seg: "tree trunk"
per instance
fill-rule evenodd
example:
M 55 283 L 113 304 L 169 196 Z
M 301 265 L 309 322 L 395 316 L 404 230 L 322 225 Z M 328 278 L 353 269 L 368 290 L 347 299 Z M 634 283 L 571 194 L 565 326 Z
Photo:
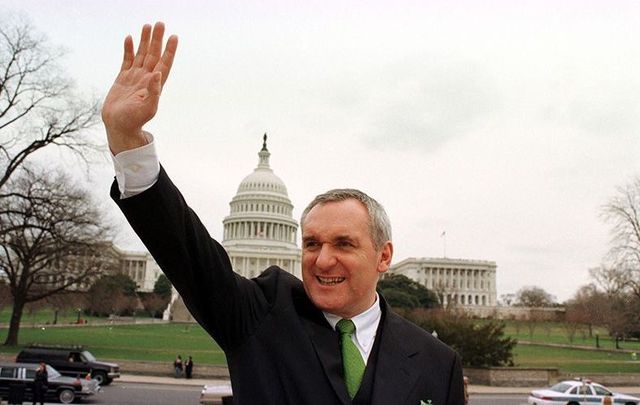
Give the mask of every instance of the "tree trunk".
M 16 297 L 14 300 L 10 322 L 9 330 L 6 339 L 4 343 L 5 346 L 16 346 L 18 343 L 18 334 L 20 326 L 21 319 L 25 303 L 24 299 Z

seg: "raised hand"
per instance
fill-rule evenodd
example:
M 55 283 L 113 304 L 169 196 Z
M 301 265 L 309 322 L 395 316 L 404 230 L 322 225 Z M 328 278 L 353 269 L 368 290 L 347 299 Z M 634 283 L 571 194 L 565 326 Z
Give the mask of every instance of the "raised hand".
M 163 37 L 165 28 L 163 22 L 157 22 L 153 28 L 148 24 L 143 26 L 140 41 L 135 57 L 132 36 L 126 36 L 124 44 L 124 55 L 121 69 L 104 102 L 102 110 L 102 118 L 106 128 L 109 145 L 113 154 L 138 147 L 146 144 L 147 140 L 142 130 L 143 125 L 153 118 L 157 110 L 162 88 L 168 77 L 176 51 L 178 42 L 177 36 L 173 35 L 168 38 L 164 51 L 162 53 Z

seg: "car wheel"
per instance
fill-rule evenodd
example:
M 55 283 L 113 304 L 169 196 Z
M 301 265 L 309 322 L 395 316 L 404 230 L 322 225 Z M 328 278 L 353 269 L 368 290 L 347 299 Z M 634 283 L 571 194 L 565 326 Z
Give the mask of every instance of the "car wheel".
M 566 405 L 580 405 L 580 404 L 575 402 L 571 402 Z
M 107 383 L 108 379 L 105 373 L 101 371 L 97 371 L 93 373 L 92 378 L 97 381 L 100 386 L 109 384 Z
M 75 392 L 70 389 L 63 389 L 58 393 L 58 397 L 61 403 L 67 404 L 72 403 L 75 398 Z

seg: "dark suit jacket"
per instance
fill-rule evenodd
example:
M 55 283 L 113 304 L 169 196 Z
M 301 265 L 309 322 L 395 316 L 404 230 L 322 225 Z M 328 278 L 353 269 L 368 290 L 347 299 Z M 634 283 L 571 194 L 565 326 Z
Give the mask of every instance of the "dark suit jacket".
M 351 404 L 343 379 L 338 335 L 330 326 L 322 314 L 309 300 L 299 279 L 277 267 L 271 267 L 257 278 L 249 280 L 233 272 L 227 255 L 222 246 L 212 239 L 193 211 L 188 206 L 162 168 L 157 183 L 148 190 L 136 196 L 120 200 L 116 183 L 112 186 L 112 196 L 159 265 L 179 292 L 194 317 L 226 352 L 235 402 L 240 404 L 311 405 Z M 374 368 L 370 391 L 370 404 L 413 404 L 460 405 L 464 404 L 461 365 L 456 353 L 423 330 L 393 313 L 382 299 L 383 316 L 376 336 L 377 354 L 376 361 L 367 363 Z

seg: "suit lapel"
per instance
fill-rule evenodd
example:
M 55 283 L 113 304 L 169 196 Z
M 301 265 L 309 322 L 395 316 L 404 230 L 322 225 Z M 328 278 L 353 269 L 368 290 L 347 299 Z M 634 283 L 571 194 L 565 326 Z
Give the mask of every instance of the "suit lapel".
M 373 405 L 379 404 L 406 403 L 407 396 L 411 393 L 420 373 L 418 358 L 420 354 L 417 346 L 413 342 L 400 338 L 400 333 L 405 326 L 398 319 L 398 315 L 391 312 L 385 302 L 383 308 L 384 317 L 379 331 L 380 343 L 375 373 L 372 400 Z
M 322 314 L 322 312 L 316 309 L 308 300 L 303 300 L 305 301 L 296 306 L 298 312 L 315 350 L 316 354 L 322 365 L 325 374 L 341 403 L 346 405 L 351 403 L 345 384 L 342 378 L 342 361 L 340 355 L 339 339 L 336 333 L 331 327 Z

